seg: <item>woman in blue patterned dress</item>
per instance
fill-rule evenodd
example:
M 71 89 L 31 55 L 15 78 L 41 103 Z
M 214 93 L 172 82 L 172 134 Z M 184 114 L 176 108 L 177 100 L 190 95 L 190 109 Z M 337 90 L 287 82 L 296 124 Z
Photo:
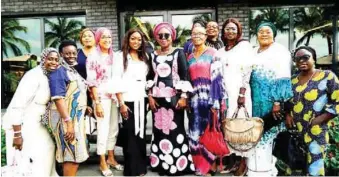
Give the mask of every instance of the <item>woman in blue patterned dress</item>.
M 276 136 L 284 127 L 283 123 L 276 124 L 274 119 L 280 119 L 282 116 L 280 112 L 282 107 L 279 105 L 286 101 L 292 96 L 291 83 L 290 79 L 291 77 L 291 69 L 292 63 L 289 51 L 283 46 L 275 42 L 274 39 L 277 33 L 276 28 L 271 22 L 261 22 L 256 29 L 260 47 L 256 48 L 253 61 L 253 68 L 250 80 L 250 84 L 252 93 L 252 117 L 261 117 L 264 121 L 264 133 L 259 143 L 254 148 L 249 151 L 247 163 L 248 169 L 248 176 L 277 176 L 277 170 L 275 164 L 276 158 L 272 154 L 272 147 L 273 141 Z
M 326 155 L 325 150 L 329 140 L 328 127 L 328 122 L 339 114 L 339 81 L 337 77 L 333 72 L 326 70 L 319 70 L 315 69 L 316 53 L 314 49 L 306 46 L 297 48 L 294 54 L 294 60 L 300 72 L 299 74 L 292 77 L 293 98 L 291 100 L 293 107 L 291 114 L 287 116 L 286 123 L 288 128 L 296 125 L 298 130 L 302 135 L 304 141 L 308 149 L 307 156 L 307 169 L 308 175 L 317 176 L 325 176 L 324 159 Z M 297 169 L 291 173 L 294 175 Z

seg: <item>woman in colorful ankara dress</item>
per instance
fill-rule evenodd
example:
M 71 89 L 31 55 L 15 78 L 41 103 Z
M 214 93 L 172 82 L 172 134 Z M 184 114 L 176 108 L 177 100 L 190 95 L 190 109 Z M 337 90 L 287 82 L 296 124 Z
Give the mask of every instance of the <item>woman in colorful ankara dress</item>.
M 189 55 L 188 60 L 190 78 L 194 90 L 191 96 L 191 100 L 190 107 L 191 109 L 189 125 L 190 148 L 196 170 L 196 175 L 206 175 L 209 171 L 212 175 L 216 170 L 215 162 L 216 156 L 205 148 L 200 142 L 200 137 L 206 129 L 208 123 L 212 123 L 211 114 L 211 108 L 219 110 L 221 107 L 221 101 L 225 96 L 224 82 L 222 78 L 222 66 L 219 61 L 219 67 L 212 67 L 218 65 L 212 65 L 213 62 L 217 63 L 218 62 L 213 60 L 216 53 L 216 49 L 206 46 L 205 42 L 207 37 L 206 29 L 202 27 L 195 27 L 192 31 L 192 39 L 195 49 L 193 53 Z
M 259 47 L 255 48 L 253 61 L 253 65 L 250 82 L 252 97 L 252 117 L 261 117 L 264 121 L 264 133 L 256 147 L 247 152 L 247 156 L 248 176 L 276 176 L 278 171 L 275 167 L 276 159 L 272 154 L 273 141 L 277 134 L 285 127 L 283 123 L 275 123 L 276 119 L 280 119 L 284 116 L 281 113 L 281 105 L 290 98 L 292 97 L 291 80 L 291 70 L 292 62 L 290 52 L 283 46 L 275 42 L 274 39 L 277 33 L 276 28 L 271 22 L 262 22 L 256 27 L 258 42 L 259 40 Z
M 49 83 L 51 95 L 51 99 L 53 102 L 47 112 L 46 116 L 48 116 L 50 126 L 55 137 L 57 147 L 56 154 L 56 159 L 58 162 L 63 164 L 63 176 L 76 176 L 79 164 L 87 160 L 89 156 L 87 148 L 87 141 L 85 131 L 85 122 L 84 118 L 87 107 L 87 98 L 86 93 L 87 87 L 85 83 L 85 79 L 81 77 L 74 67 L 77 63 L 77 47 L 74 41 L 70 41 L 66 40 L 61 42 L 59 49 L 60 54 L 63 58 L 61 66 L 56 70 L 50 73 L 49 78 Z
M 180 175 L 192 172 L 194 168 L 188 145 L 188 141 L 185 130 L 184 123 L 184 110 L 187 106 L 187 92 L 193 90 L 188 80 L 186 57 L 182 49 L 174 49 L 172 46 L 172 42 L 176 37 L 176 32 L 174 28 L 171 24 L 164 22 L 155 26 L 154 31 L 154 35 L 161 48 L 153 53 L 151 63 L 147 86 L 149 89 L 148 95 L 150 107 L 152 110 L 154 115 L 153 126 L 153 139 L 151 145 L 150 163 L 152 170 L 159 172 L 160 175 Z
M 58 176 L 55 169 L 55 145 L 52 138 L 45 127 L 41 123 L 41 116 L 45 114 L 46 107 L 50 99 L 50 92 L 48 82 L 48 77 L 50 73 L 58 68 L 59 62 L 59 54 L 57 50 L 53 48 L 45 48 L 41 54 L 41 60 L 40 65 L 32 69 L 25 74 L 21 80 L 15 93 L 3 117 L 3 123 L 2 128 L 6 130 L 6 141 L 7 163 L 12 162 L 15 155 L 14 148 L 22 151 L 22 158 L 19 162 L 31 163 L 32 171 L 31 176 L 43 177 L 48 176 Z M 7 174 L 1 173 L 5 176 Z
M 303 174 L 301 175 L 321 176 L 325 175 L 324 159 L 326 156 L 325 150 L 326 146 L 329 142 L 328 125 L 328 121 L 339 115 L 339 81 L 337 77 L 333 72 L 326 70 L 319 70 L 315 69 L 316 57 L 315 49 L 305 46 L 297 48 L 294 54 L 294 60 L 300 73 L 292 77 L 293 91 L 294 95 L 291 101 L 293 105 L 292 114 L 288 116 L 286 122 L 288 127 L 296 126 L 298 130 L 302 135 L 304 141 L 308 149 L 307 156 L 307 170 L 308 174 Z M 293 172 L 292 175 L 296 175 Z

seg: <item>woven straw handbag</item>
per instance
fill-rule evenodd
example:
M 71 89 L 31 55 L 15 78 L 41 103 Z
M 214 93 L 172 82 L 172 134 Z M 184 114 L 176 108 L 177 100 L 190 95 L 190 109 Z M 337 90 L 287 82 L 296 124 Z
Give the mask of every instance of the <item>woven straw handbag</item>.
M 227 118 L 222 121 L 222 127 L 224 135 L 224 137 L 230 147 L 238 151 L 245 152 L 251 149 L 257 145 L 261 138 L 263 133 L 264 123 L 262 119 L 257 117 L 252 117 L 250 118 L 248 113 L 245 107 L 243 106 L 245 113 L 246 117 L 244 118 L 239 118 L 238 116 L 239 108 L 237 108 L 235 112 L 232 117 L 233 118 Z

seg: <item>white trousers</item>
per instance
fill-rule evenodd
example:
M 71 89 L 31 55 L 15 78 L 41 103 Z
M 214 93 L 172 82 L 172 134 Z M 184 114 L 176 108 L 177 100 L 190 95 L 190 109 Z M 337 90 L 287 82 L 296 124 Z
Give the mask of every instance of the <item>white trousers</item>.
M 118 123 L 119 118 L 119 114 L 118 109 L 115 103 L 110 99 L 103 99 L 102 98 L 101 103 L 104 113 L 104 117 L 102 118 L 96 116 L 97 120 L 97 154 L 100 155 L 105 155 L 108 150 L 114 150 L 115 145 L 116 145 L 119 128 Z
M 251 176 L 255 177 L 258 176 L 269 177 L 273 177 L 277 176 L 278 172 L 275 166 L 275 164 L 277 160 L 272 154 L 272 149 L 273 139 L 263 145 L 259 144 L 255 147 L 255 148 L 250 151 L 254 152 L 248 157 L 247 162 L 248 169 L 247 176 Z

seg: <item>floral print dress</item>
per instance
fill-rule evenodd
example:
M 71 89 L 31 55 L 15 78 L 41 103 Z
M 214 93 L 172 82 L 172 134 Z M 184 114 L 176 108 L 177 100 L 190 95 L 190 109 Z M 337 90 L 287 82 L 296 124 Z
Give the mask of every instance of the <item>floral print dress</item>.
M 328 124 L 316 125 L 310 127 L 309 125 L 312 119 L 326 112 L 337 116 L 339 112 L 339 81 L 333 72 L 324 70 L 326 71 L 320 71 L 320 73 L 314 77 L 307 83 L 301 85 L 297 76 L 292 77 L 292 86 L 294 95 L 291 101 L 293 104 L 292 116 L 299 132 L 302 133 L 305 142 L 308 148 L 307 156 L 308 170 L 309 175 L 316 176 L 324 176 L 325 174 L 324 164 L 325 150 L 329 140 L 328 128 Z
M 185 56 L 182 49 L 176 49 L 170 54 L 163 56 L 152 54 L 152 58 L 150 70 L 150 74 L 148 76 L 148 83 L 152 82 L 152 96 L 159 105 L 156 112 L 153 112 L 154 116 L 153 123 L 153 133 L 151 147 L 150 164 L 153 171 L 157 171 L 161 175 L 180 175 L 193 172 L 195 168 L 192 162 L 192 157 L 190 154 L 188 143 L 188 139 L 185 131 L 184 122 L 184 109 L 177 110 L 176 107 L 177 102 L 181 96 L 179 91 L 183 91 L 185 90 L 184 86 L 190 85 L 187 79 L 187 65 Z

